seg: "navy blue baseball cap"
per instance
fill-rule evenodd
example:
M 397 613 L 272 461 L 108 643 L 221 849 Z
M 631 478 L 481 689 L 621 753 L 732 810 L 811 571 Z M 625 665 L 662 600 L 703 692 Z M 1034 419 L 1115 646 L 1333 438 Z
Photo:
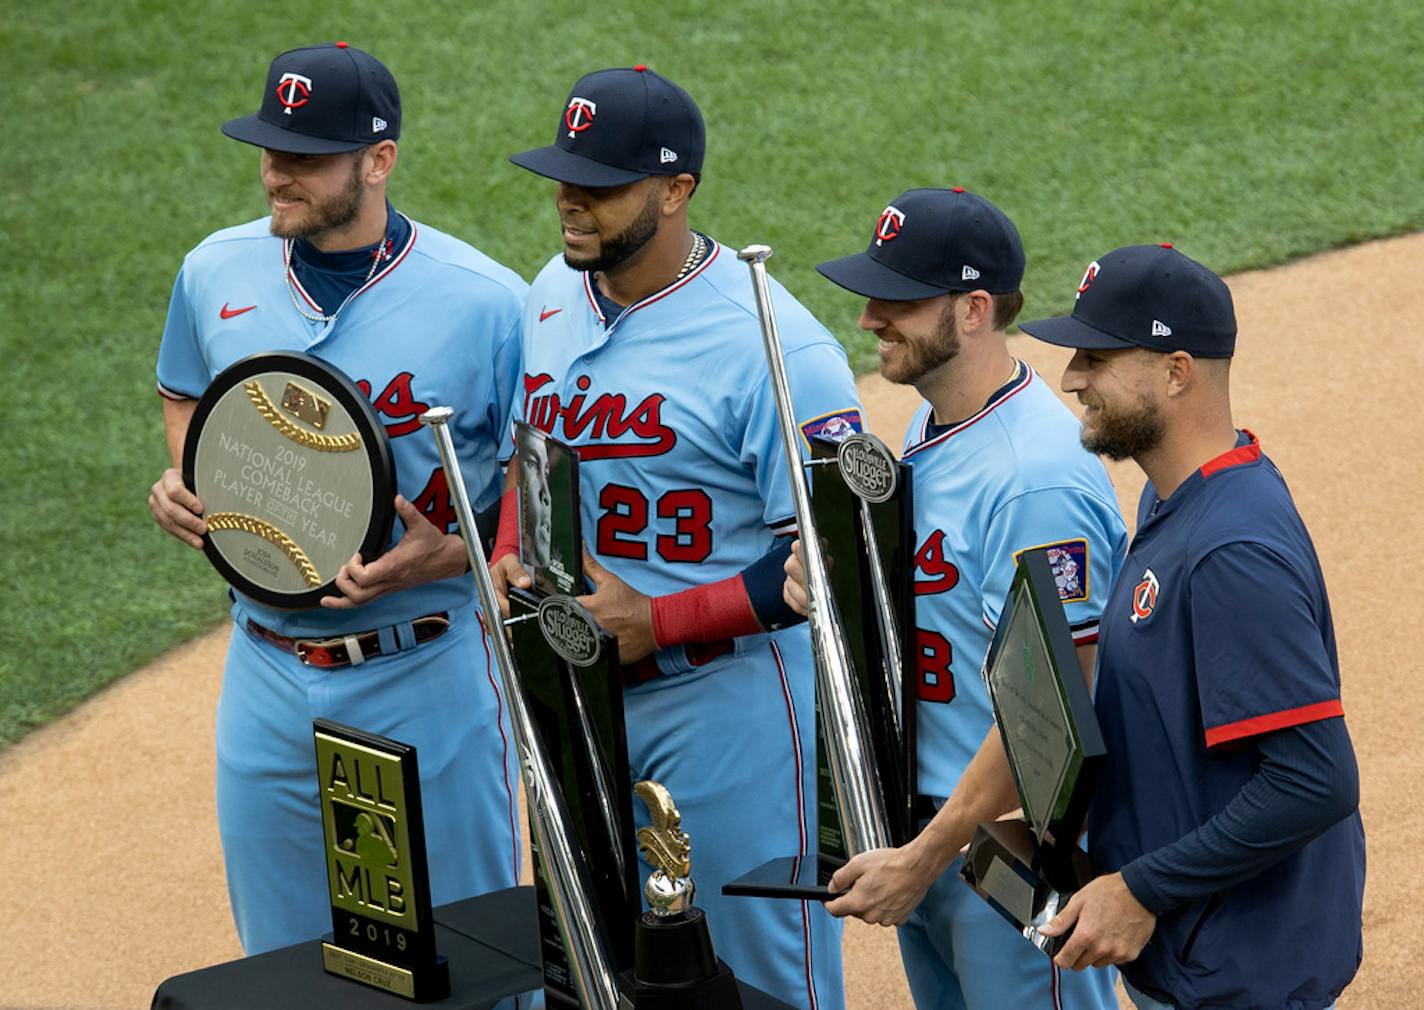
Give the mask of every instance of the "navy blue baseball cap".
M 867 297 L 890 301 L 911 301 L 959 291 L 984 290 L 992 294 L 1018 292 L 1026 265 L 1021 239 L 1012 221 L 994 203 L 961 187 L 912 189 L 896 198 L 879 216 L 866 251 L 817 265 L 817 270 L 837 285 Z
M 1082 278 L 1071 315 L 1019 324 L 1022 330 L 1045 342 L 1073 348 L 1106 349 L 1141 347 L 1168 353 L 1179 350 L 1204 358 L 1224 358 L 1233 356 L 1237 329 L 1230 289 L 1214 272 L 1166 244 L 1121 247 L 1090 263 Z
M 268 149 L 287 153 L 320 155 L 346 152 L 399 136 L 401 113 L 399 90 L 389 70 L 377 58 L 342 41 L 291 50 L 278 56 L 270 66 L 259 112 L 223 123 L 222 132 L 231 138 Z
M 615 187 L 655 175 L 697 174 L 701 171 L 705 150 L 705 127 L 699 108 L 683 88 L 641 65 L 632 68 L 613 68 L 587 74 L 576 82 L 563 109 L 553 145 L 511 155 L 509 161 L 534 173 L 563 182 L 584 187 Z

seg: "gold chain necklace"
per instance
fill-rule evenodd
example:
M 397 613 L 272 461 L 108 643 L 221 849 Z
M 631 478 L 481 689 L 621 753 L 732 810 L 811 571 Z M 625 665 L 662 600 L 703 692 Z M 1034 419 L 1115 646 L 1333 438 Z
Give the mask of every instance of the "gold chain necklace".
M 684 278 L 702 259 L 707 249 L 707 241 L 701 233 L 693 231 L 693 242 L 688 255 L 681 269 L 675 278 L 674 283 Z

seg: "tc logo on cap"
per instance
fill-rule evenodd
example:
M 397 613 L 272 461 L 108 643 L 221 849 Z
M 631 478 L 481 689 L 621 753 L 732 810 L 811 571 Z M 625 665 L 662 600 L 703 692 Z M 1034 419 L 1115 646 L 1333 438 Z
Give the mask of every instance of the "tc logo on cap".
M 1077 289 L 1075 300 L 1090 287 L 1096 278 L 1101 268 L 1099 262 L 1095 260 L 1088 265 Z
M 287 71 L 281 76 L 277 90 L 277 95 L 280 102 L 284 107 L 284 114 L 291 116 L 292 109 L 304 106 L 309 100 L 312 84 L 312 80 L 308 77 Z
M 882 245 L 884 241 L 890 241 L 897 237 L 905 220 L 905 214 L 893 205 L 888 205 L 878 220 L 875 232 L 877 246 Z
M 581 97 L 571 97 L 564 119 L 565 124 L 569 129 L 568 137 L 572 139 L 578 134 L 589 128 L 596 113 L 596 103 Z

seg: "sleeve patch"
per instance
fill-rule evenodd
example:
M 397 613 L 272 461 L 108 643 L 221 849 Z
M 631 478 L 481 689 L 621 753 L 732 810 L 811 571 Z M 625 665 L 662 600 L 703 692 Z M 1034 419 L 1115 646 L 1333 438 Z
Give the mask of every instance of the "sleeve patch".
M 1064 604 L 1086 601 L 1090 594 L 1090 583 L 1089 546 L 1085 537 L 1073 540 L 1037 545 L 1021 549 L 1014 554 L 1015 564 L 1025 551 L 1042 548 L 1046 549 L 1047 557 L 1054 575 L 1060 599 Z
M 825 414 L 807 421 L 799 425 L 808 450 L 813 438 L 820 437 L 839 442 L 853 434 L 861 433 L 864 429 L 860 410 L 855 408 L 848 408 Z

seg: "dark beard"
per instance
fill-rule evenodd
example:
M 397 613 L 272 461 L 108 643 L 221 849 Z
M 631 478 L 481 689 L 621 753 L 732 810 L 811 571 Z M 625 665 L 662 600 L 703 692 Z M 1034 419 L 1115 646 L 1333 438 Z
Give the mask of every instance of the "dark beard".
M 888 381 L 899 384 L 914 384 L 930 372 L 953 359 L 959 353 L 960 347 L 954 310 L 954 299 L 949 299 L 933 333 L 926 341 L 905 341 L 900 344 L 902 351 L 902 360 L 893 366 L 881 365 L 881 375 Z M 892 327 L 886 327 L 902 339 L 903 335 Z
M 575 259 L 566 250 L 564 257 L 566 264 L 573 269 L 590 272 L 605 273 L 615 270 L 637 255 L 657 233 L 659 221 L 659 201 L 657 193 L 650 193 L 644 209 L 634 221 L 621 233 L 601 242 L 599 252 L 585 259 Z
M 1163 420 L 1145 397 L 1139 399 L 1134 409 L 1110 411 L 1099 407 L 1095 431 L 1090 435 L 1086 428 L 1080 433 L 1080 440 L 1087 451 L 1119 461 L 1140 456 L 1156 448 L 1162 441 L 1165 426 Z
M 281 227 L 274 217 L 271 226 L 271 232 L 274 236 L 285 239 L 304 239 L 310 242 L 315 237 L 328 232 L 344 229 L 354 222 L 360 210 L 364 187 L 361 179 L 362 159 L 359 155 L 353 159 L 351 174 L 344 189 L 324 203 L 308 205 L 309 214 L 304 221 Z

